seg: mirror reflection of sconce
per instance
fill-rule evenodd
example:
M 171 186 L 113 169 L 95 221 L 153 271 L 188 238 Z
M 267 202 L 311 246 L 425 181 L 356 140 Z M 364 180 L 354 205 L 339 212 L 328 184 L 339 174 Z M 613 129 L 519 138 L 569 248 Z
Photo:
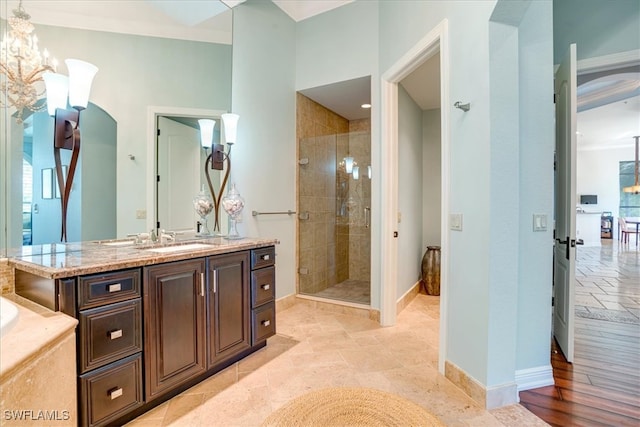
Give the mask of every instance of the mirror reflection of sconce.
M 205 164 L 205 175 L 214 205 L 214 235 L 220 235 L 219 210 L 223 192 L 229 178 L 231 169 L 231 162 L 230 155 L 232 145 L 236 142 L 237 132 L 237 123 L 240 115 L 231 113 L 221 114 L 222 121 L 224 128 L 225 141 L 229 148 L 226 153 L 223 145 L 218 143 L 213 143 L 213 132 L 216 124 L 215 120 L 209 119 L 204 119 L 198 120 L 200 128 L 201 144 L 204 150 L 211 148 L 211 152 L 207 157 Z M 224 176 L 217 194 L 213 187 L 210 176 L 209 170 L 225 170 Z M 224 168 L 226 161 L 226 170 Z
M 358 180 L 359 178 L 359 168 L 358 166 L 354 166 L 352 169 L 352 175 L 354 180 Z
M 54 154 L 57 183 L 61 196 L 62 219 L 61 230 L 61 241 L 67 241 L 66 225 L 68 202 L 79 155 L 81 139 L 79 125 L 80 111 L 87 108 L 92 81 L 99 68 L 91 64 L 77 59 L 65 59 L 69 73 L 69 77 L 54 73 L 44 73 L 44 78 L 47 95 L 47 107 L 49 115 L 55 116 L 54 135 Z M 63 149 L 72 151 L 68 173 L 65 179 L 60 152 Z M 72 109 L 67 111 L 67 99 Z

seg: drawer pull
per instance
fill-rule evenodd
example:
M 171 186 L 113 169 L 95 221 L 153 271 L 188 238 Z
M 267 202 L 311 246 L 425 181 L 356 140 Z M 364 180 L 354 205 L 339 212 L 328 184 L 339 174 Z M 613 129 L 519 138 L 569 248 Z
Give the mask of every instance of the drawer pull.
M 122 329 L 118 329 L 120 330 L 116 330 L 109 333 L 111 341 L 112 340 L 117 339 L 123 336 L 123 332 Z
M 270 259 L 270 255 L 268 254 L 264 254 L 266 255 L 262 255 L 260 258 L 263 260 L 268 260 Z
M 123 395 L 123 389 L 119 387 L 119 388 L 114 389 L 108 393 L 110 397 L 112 401 L 113 400 Z
M 266 327 L 270 325 L 270 320 L 264 320 L 260 323 L 265 327 Z
M 203 298 L 205 295 L 205 273 L 201 273 L 201 287 L 200 294 Z
M 262 285 L 261 286 L 261 287 L 264 291 L 265 289 L 265 291 L 270 289 L 270 284 L 264 284 Z
M 116 283 L 114 284 L 110 284 L 108 287 L 108 292 L 112 293 L 113 292 L 121 291 L 122 288 L 121 283 Z

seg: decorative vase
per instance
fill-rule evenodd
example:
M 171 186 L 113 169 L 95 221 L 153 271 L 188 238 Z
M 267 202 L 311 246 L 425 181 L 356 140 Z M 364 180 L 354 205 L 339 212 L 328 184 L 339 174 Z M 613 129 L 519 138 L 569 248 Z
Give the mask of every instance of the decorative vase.
M 229 216 L 230 220 L 229 232 L 226 238 L 232 240 L 241 238 L 237 230 L 237 220 L 244 207 L 245 202 L 237 190 L 234 183 L 228 193 L 222 200 L 222 206 Z
M 428 246 L 422 260 L 422 277 L 421 284 L 427 295 L 440 296 L 440 246 Z
M 213 211 L 214 205 L 212 199 L 205 193 L 203 188 L 199 193 L 193 200 L 194 209 L 201 220 L 200 223 L 200 227 L 196 234 L 203 236 L 207 236 L 210 235 L 210 230 L 208 229 L 207 216 Z

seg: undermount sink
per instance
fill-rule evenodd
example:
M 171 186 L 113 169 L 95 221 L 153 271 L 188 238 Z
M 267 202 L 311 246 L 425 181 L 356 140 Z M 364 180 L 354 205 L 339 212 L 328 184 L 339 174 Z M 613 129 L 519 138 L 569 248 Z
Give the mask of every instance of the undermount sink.
M 145 250 L 150 252 L 163 253 L 180 252 L 185 251 L 198 250 L 210 248 L 213 246 L 209 244 L 199 243 L 191 243 L 189 244 L 181 244 L 170 246 L 160 247 L 156 248 L 146 249 Z

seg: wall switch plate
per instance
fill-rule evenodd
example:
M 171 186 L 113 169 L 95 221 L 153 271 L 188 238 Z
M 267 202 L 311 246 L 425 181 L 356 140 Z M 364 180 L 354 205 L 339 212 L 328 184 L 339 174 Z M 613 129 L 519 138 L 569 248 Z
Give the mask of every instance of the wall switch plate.
M 136 219 L 146 219 L 146 210 L 142 209 L 138 210 L 136 210 Z
M 547 215 L 545 214 L 533 214 L 533 232 L 547 231 Z
M 462 225 L 463 223 L 463 214 L 459 213 L 457 214 L 450 214 L 449 218 L 450 224 L 450 229 L 453 230 L 458 231 L 462 231 L 463 227 Z

